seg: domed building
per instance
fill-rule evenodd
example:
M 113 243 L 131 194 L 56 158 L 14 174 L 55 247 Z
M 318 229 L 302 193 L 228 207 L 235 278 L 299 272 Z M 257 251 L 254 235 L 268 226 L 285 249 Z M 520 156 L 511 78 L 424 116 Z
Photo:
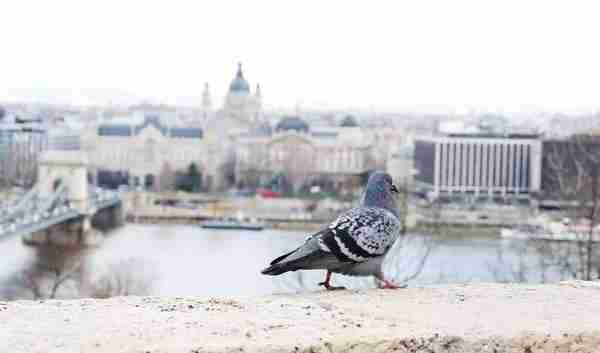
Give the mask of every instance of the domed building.
M 291 132 L 291 131 L 299 133 L 308 133 L 310 129 L 309 125 L 305 121 L 300 118 L 296 116 L 289 116 L 285 117 L 276 124 L 275 128 L 275 132 Z
M 252 125 L 258 122 L 262 109 L 262 99 L 260 87 L 258 84 L 253 95 L 251 91 L 249 83 L 244 76 L 241 63 L 239 63 L 237 72 L 230 84 L 228 92 L 225 98 L 224 105 L 219 120 L 223 120 L 228 118 L 232 119 L 239 124 L 245 127 Z
M 92 127 L 86 135 L 84 145 L 89 154 L 98 175 L 102 172 L 108 175 L 127 171 L 131 185 L 143 185 L 155 189 L 165 189 L 160 177 L 169 169 L 175 173 L 185 171 L 194 163 L 197 167 L 201 176 L 202 189 L 211 190 L 218 190 L 228 186 L 224 176 L 230 174 L 226 167 L 234 157 L 236 139 L 243 135 L 256 136 L 271 136 L 271 127 L 262 117 L 261 91 L 259 86 L 253 91 L 239 63 L 237 71 L 230 83 L 221 109 L 213 111 L 213 100 L 208 83 L 204 84 L 199 108 L 190 113 L 177 108 L 148 103 L 130 108 L 120 116 L 100 121 Z

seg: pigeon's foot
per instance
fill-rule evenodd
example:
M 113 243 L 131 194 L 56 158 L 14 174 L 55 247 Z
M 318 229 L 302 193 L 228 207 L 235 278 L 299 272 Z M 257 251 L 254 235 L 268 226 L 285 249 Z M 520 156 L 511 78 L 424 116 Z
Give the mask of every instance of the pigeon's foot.
M 347 288 L 343 286 L 331 286 L 329 283 L 325 282 L 321 282 L 317 285 L 322 286 L 324 286 L 326 290 L 330 291 L 335 290 L 344 290 Z
M 378 281 L 378 288 L 383 289 L 400 289 L 405 288 L 408 286 L 406 284 L 400 285 L 393 282 L 392 281 L 383 279 L 383 280 Z
M 320 286 L 324 286 L 326 290 L 330 291 L 333 290 L 342 290 L 346 289 L 345 287 L 341 286 L 333 286 L 330 284 L 331 276 L 331 272 L 329 271 L 327 271 L 326 277 L 324 282 L 320 282 L 319 285 Z

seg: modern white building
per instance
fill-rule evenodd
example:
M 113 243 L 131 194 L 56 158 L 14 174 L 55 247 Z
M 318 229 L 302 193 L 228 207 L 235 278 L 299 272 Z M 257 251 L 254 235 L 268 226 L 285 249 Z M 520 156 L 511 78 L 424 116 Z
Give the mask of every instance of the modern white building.
M 414 155 L 417 172 L 415 179 L 421 185 L 431 190 L 437 196 L 442 194 L 459 193 L 498 195 L 526 195 L 540 190 L 541 174 L 542 142 L 536 135 L 508 135 L 504 136 L 484 135 L 450 135 L 445 136 L 421 138 L 416 141 Z

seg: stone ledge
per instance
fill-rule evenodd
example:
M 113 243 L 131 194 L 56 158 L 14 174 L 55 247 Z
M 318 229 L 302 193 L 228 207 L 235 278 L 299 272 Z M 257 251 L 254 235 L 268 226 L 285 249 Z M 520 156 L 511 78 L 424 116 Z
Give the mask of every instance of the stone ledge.
M 184 353 L 199 352 L 489 352 L 600 352 L 600 285 L 580 282 L 567 282 L 552 285 L 483 284 L 418 287 L 399 290 L 379 290 L 324 292 L 293 295 L 275 295 L 257 298 L 123 297 L 104 300 L 85 299 L 81 300 L 36 302 L 30 301 L 0 302 L 0 352 L 59 352 L 114 353 L 121 352 Z

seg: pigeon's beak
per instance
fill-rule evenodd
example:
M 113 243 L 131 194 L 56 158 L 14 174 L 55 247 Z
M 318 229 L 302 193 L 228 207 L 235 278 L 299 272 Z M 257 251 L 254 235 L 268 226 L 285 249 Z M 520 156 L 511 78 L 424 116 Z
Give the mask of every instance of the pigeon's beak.
M 394 193 L 399 194 L 400 192 L 399 188 L 394 184 L 392 184 L 391 187 L 391 191 Z

